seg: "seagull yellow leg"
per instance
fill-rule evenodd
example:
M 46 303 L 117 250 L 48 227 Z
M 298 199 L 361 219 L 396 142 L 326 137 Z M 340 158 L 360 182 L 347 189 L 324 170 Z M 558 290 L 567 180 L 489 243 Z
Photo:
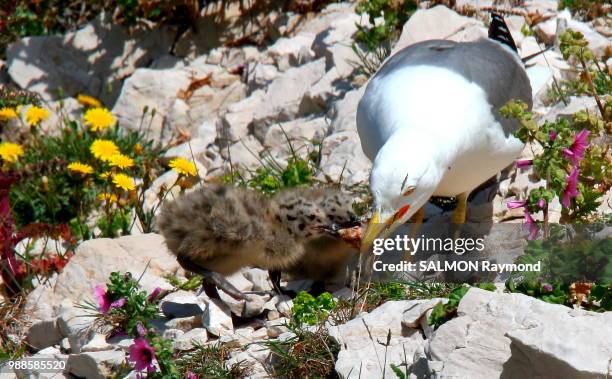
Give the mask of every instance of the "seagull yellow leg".
M 458 203 L 456 208 L 453 212 L 451 219 L 453 233 L 453 237 L 455 238 L 459 237 L 461 230 L 461 225 L 465 223 L 466 219 L 467 211 L 467 201 L 469 192 L 459 194 L 456 198 Z
M 411 237 L 415 238 L 417 234 L 420 229 L 424 219 L 425 215 L 425 207 L 421 207 L 411 218 L 410 221 L 413 225 L 411 231 Z

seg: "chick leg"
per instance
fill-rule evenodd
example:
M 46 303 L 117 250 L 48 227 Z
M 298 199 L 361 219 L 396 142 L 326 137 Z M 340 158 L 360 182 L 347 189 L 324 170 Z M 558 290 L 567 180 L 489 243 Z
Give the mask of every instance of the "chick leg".
M 452 232 L 453 238 L 458 238 L 461 232 L 462 224 L 464 224 L 466 220 L 467 210 L 467 203 L 469 192 L 459 194 L 456 198 L 458 203 L 456 208 L 453 212 L 451 219 L 452 225 L 453 223 Z
M 220 299 L 217 289 L 218 288 L 222 290 L 232 297 L 238 300 L 247 300 L 247 297 L 220 274 L 202 267 L 188 258 L 183 256 L 177 258 L 180 265 L 186 270 L 199 274 L 203 276 L 202 290 L 211 298 Z
M 281 293 L 280 280 L 281 282 L 281 271 L 279 270 L 269 270 L 268 272 L 270 280 L 271 280 L 273 288 L 279 293 Z
M 293 297 L 296 295 L 294 291 L 283 289 L 282 289 L 280 284 L 281 278 L 281 271 L 279 270 L 269 270 L 268 273 L 274 289 L 278 294 L 282 294 L 287 295 Z
M 314 281 L 311 287 L 310 291 L 313 296 L 318 296 L 325 292 L 326 292 L 325 282 L 321 280 L 316 280 L 318 281 Z

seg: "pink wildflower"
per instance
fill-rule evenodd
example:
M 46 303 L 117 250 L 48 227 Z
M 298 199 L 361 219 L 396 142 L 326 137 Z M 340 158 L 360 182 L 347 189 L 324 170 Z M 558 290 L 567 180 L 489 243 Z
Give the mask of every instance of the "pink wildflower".
M 525 214 L 524 212 L 525 222 L 525 226 L 529 233 L 528 240 L 532 240 L 536 238 L 539 231 L 536 221 L 534 219 L 528 211 L 526 207 L 525 209 Z
M 146 339 L 142 337 L 138 337 L 134 342 L 134 344 L 129 347 L 129 355 L 128 359 L 136 364 L 134 367 L 136 371 L 141 371 L 145 370 L 150 371 L 155 369 L 153 365 L 153 361 L 155 358 L 155 352 Z
M 127 303 L 127 299 L 124 297 L 121 298 L 115 301 L 110 304 L 110 308 L 121 308 Z
M 153 300 L 160 294 L 161 290 L 161 288 L 160 287 L 156 287 L 151 293 L 148 297 L 148 301 L 152 301 Z
M 537 204 L 540 209 L 544 209 L 544 208 L 546 205 L 546 200 L 542 198 L 540 198 L 537 203 Z
M 567 159 L 571 161 L 574 166 L 577 166 L 584 157 L 584 153 L 588 145 L 588 138 L 590 131 L 584 129 L 576 135 L 573 143 L 571 147 L 563 150 L 564 154 Z
M 566 187 L 564 191 L 561 203 L 564 207 L 569 208 L 571 204 L 571 199 L 576 197 L 579 193 L 577 188 L 579 171 L 575 166 L 571 173 L 566 178 Z
M 111 306 L 111 302 L 109 298 L 108 294 L 105 288 L 100 284 L 95 286 L 94 291 L 94 296 L 96 297 L 98 304 L 98 310 L 102 313 L 104 314 L 108 312 Z
M 522 160 L 517 160 L 516 163 L 516 167 L 521 169 L 524 168 L 531 166 L 533 164 L 533 160 L 531 159 L 526 159 Z
M 549 132 L 549 138 L 551 142 L 554 142 L 557 136 L 557 132 L 556 131 L 551 129 Z
M 136 327 L 137 332 L 139 335 L 139 336 L 143 337 L 147 334 L 147 330 L 146 329 L 142 324 L 141 322 L 137 322 Z
M 507 202 L 507 209 L 514 209 L 524 207 L 526 206 L 527 202 L 526 200 L 512 200 Z

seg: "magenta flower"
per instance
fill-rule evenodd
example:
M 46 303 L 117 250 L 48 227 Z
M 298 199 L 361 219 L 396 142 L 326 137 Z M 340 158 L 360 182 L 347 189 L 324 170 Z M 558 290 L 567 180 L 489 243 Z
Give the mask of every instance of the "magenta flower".
M 198 379 L 198 376 L 194 373 L 190 371 L 187 374 L 187 379 Z
M 524 215 L 525 219 L 525 226 L 529 233 L 528 239 L 531 240 L 535 239 L 537 237 L 539 230 L 536 222 L 529 212 L 528 211 L 526 207 L 525 209 Z
M 566 178 L 566 187 L 563 194 L 561 202 L 564 207 L 569 208 L 571 204 L 571 199 L 577 197 L 579 193 L 577 188 L 578 182 L 579 169 L 575 167 L 574 168 L 571 173 Z
M 549 138 L 551 142 L 554 142 L 557 136 L 557 132 L 556 131 L 551 129 L 549 132 Z
M 115 301 L 110 304 L 110 308 L 120 308 L 124 306 L 127 302 L 127 299 L 124 297 Z
M 507 208 L 510 209 L 514 209 L 524 207 L 527 205 L 527 201 L 525 200 L 512 200 L 507 202 Z
M 531 159 L 526 159 L 522 160 L 517 160 L 516 163 L 516 167 L 521 169 L 524 168 L 531 166 L 533 164 L 533 160 Z
M 544 209 L 544 208 L 546 205 L 546 200 L 542 198 L 540 198 L 537 203 L 537 204 L 540 209 Z
M 546 283 L 542 285 L 542 291 L 545 292 L 552 292 L 553 290 L 553 286 L 550 284 Z
M 134 344 L 129 347 L 129 355 L 128 359 L 136 364 L 134 367 L 136 371 L 141 371 L 145 370 L 150 371 L 155 370 L 153 365 L 153 361 L 155 358 L 155 352 L 146 339 L 142 337 L 138 337 L 134 342 Z
M 589 143 L 588 142 L 589 130 L 584 129 L 576 135 L 573 143 L 571 147 L 563 150 L 563 152 L 566 158 L 571 161 L 574 166 L 577 166 L 584 157 L 584 153 Z
M 100 284 L 99 284 L 95 286 L 94 291 L 94 296 L 96 297 L 98 304 L 98 310 L 102 313 L 104 314 L 108 312 L 111 306 L 111 302 L 109 298 L 108 294 L 105 288 Z
M 153 300 L 160 294 L 161 290 L 161 288 L 160 287 L 156 287 L 151 293 L 148 297 L 148 301 L 152 301 Z

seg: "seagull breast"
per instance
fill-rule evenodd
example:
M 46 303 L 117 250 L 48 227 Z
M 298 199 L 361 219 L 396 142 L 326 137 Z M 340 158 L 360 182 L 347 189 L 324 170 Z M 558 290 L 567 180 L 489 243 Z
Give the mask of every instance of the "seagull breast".
M 519 124 L 500 116 L 498 109 L 511 99 L 523 100 L 531 107 L 531 87 L 522 63 L 514 51 L 494 40 L 482 39 L 474 42 L 460 43 L 442 40 L 431 40 L 408 46 L 391 57 L 370 80 L 357 109 L 357 126 L 364 153 L 374 162 L 374 168 L 398 164 L 389 160 L 389 156 L 405 156 L 405 160 L 420 160 L 422 166 L 434 164 L 441 174 L 441 179 L 433 195 L 452 196 L 471 190 L 511 163 L 520 153 L 524 145 L 512 135 Z M 387 143 L 387 151 L 393 146 L 395 154 L 379 154 Z

